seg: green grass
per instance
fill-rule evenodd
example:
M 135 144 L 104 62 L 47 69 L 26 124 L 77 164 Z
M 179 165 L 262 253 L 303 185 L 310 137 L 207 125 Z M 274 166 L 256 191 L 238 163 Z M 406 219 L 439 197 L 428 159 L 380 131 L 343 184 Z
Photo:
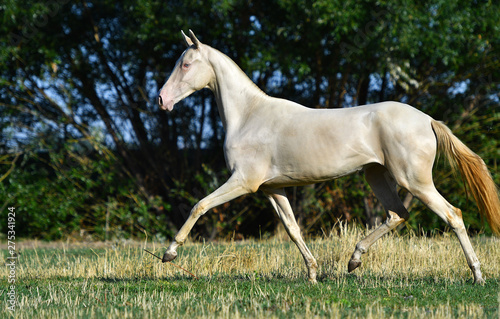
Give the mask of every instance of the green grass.
M 308 283 L 302 258 L 293 243 L 276 238 L 264 241 L 224 242 L 220 243 L 189 243 L 178 249 L 179 256 L 174 262 L 195 274 L 199 280 L 169 264 L 163 264 L 143 250 L 144 246 L 160 255 L 165 247 L 152 243 L 129 242 L 121 243 L 51 243 L 29 242 L 19 243 L 19 257 L 16 273 L 16 313 L 7 310 L 7 269 L 1 269 L 1 297 L 3 303 L 0 317 L 33 318 L 152 318 L 242 317 L 275 318 L 303 317 L 364 318 L 499 318 L 500 288 L 500 242 L 497 238 L 477 237 L 472 240 L 483 266 L 483 273 L 487 283 L 483 286 L 472 285 L 472 279 L 456 237 L 447 235 L 430 238 L 390 235 L 380 241 L 364 257 L 362 266 L 353 274 L 347 274 L 346 265 L 356 241 L 364 236 L 364 232 L 356 228 L 350 229 L 345 228 L 340 236 L 307 241 L 321 268 L 316 286 Z

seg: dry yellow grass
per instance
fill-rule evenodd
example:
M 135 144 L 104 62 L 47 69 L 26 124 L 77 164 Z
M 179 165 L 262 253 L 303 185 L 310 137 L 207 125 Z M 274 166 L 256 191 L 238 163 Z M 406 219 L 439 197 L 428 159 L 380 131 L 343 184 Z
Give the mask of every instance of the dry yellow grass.
M 347 263 L 356 243 L 367 233 L 359 228 L 341 226 L 339 235 L 307 241 L 320 266 L 318 286 L 306 284 L 306 271 L 301 255 L 293 243 L 280 237 L 264 241 L 250 240 L 239 242 L 196 243 L 188 242 L 178 250 L 179 255 L 175 263 L 191 271 L 203 280 L 197 282 L 188 274 L 169 264 L 163 264 L 142 249 L 146 248 L 161 255 L 166 247 L 149 241 L 113 243 L 47 243 L 32 241 L 18 243 L 20 255 L 16 274 L 19 285 L 26 285 L 18 293 L 16 318 L 77 317 L 157 317 L 168 313 L 180 317 L 225 317 L 229 318 L 250 317 L 311 317 L 320 315 L 353 318 L 358 317 L 375 318 L 386 317 L 388 308 L 383 299 L 362 306 L 350 307 L 351 301 L 334 297 L 352 282 L 352 275 L 347 275 Z M 363 294 L 372 289 L 387 289 L 387 298 L 391 298 L 391 292 L 415 285 L 415 280 L 433 280 L 451 286 L 473 281 L 457 238 L 451 233 L 432 237 L 391 234 L 378 241 L 363 258 L 363 264 L 354 275 Z M 483 307 L 477 303 L 450 305 L 451 301 L 444 299 L 438 306 L 423 307 L 416 304 L 398 310 L 404 318 L 484 318 Z M 499 238 L 473 237 L 472 243 L 482 264 L 484 279 L 500 280 L 500 242 Z M 324 298 L 332 301 L 318 305 L 314 298 Z M 1 278 L 6 278 L 8 270 L 4 266 L 0 271 Z M 312 291 L 303 294 L 296 292 L 298 288 Z M 267 300 L 274 300 L 270 306 L 263 305 Z M 243 301 L 246 307 L 237 307 Z M 296 311 L 299 303 L 301 312 Z
M 161 256 L 166 246 L 157 243 L 130 241 L 102 243 L 89 243 L 69 242 L 47 243 L 36 241 L 28 241 L 18 244 L 21 250 L 33 249 L 36 257 L 21 261 L 16 274 L 21 278 L 30 277 L 43 278 L 64 277 L 79 278 L 110 277 L 118 279 L 147 276 L 153 278 L 162 278 L 178 275 L 189 275 L 168 264 L 163 264 L 141 249 L 146 248 Z M 471 280 L 471 274 L 458 241 L 453 233 L 445 233 L 439 236 L 424 237 L 394 233 L 380 239 L 363 257 L 363 266 L 354 273 L 361 277 L 367 274 L 387 278 L 409 278 L 433 276 L 451 281 L 449 282 Z M 189 242 L 179 249 L 179 257 L 173 262 L 189 270 L 199 277 L 210 276 L 215 273 L 237 275 L 256 273 L 267 275 L 278 273 L 290 278 L 305 278 L 305 268 L 302 257 L 293 243 L 286 239 L 276 238 L 264 241 L 247 240 L 234 242 L 193 243 Z M 342 226 L 339 235 L 307 241 L 320 266 L 320 277 L 335 278 L 345 275 L 347 262 L 357 242 L 369 232 L 359 228 Z M 474 237 L 472 242 L 480 260 L 485 279 L 500 276 L 500 240 L 495 237 Z M 90 258 L 73 254 L 68 255 L 64 252 L 76 249 L 92 249 L 96 258 Z M 51 255 L 49 249 L 62 249 L 62 254 Z M 0 274 L 6 277 L 8 269 L 1 267 Z M 36 252 L 45 247 L 43 255 Z

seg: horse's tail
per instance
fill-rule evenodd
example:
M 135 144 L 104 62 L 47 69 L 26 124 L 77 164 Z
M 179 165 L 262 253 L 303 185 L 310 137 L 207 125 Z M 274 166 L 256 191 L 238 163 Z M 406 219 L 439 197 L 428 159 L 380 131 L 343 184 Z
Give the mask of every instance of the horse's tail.
M 500 201 L 497 188 L 483 160 L 458 139 L 444 123 L 433 120 L 431 124 L 437 139 L 438 150 L 445 154 L 451 165 L 454 170 L 458 168 L 464 180 L 466 181 L 482 215 L 485 216 L 493 232 L 500 236 Z

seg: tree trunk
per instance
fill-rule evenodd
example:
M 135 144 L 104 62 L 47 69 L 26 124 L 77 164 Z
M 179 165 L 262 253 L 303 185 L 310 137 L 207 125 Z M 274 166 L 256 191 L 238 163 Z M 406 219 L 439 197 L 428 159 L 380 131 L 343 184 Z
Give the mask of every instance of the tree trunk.
M 358 83 L 357 92 L 357 104 L 360 105 L 364 105 L 367 103 L 369 84 L 370 80 L 369 77 L 369 73 L 364 73 L 361 77 Z

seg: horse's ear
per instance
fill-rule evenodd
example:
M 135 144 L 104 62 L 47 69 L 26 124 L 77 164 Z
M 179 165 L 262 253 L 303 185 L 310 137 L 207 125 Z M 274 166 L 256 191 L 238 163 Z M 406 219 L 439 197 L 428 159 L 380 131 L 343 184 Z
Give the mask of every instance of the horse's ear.
M 183 34 L 184 40 L 185 42 L 187 47 L 191 47 L 189 46 L 193 45 L 193 43 L 189 37 L 182 31 L 184 30 L 181 30 L 182 36 Z
M 189 30 L 190 38 L 195 47 L 195 49 L 197 49 L 201 46 L 201 42 L 198 40 L 192 30 L 191 29 Z

